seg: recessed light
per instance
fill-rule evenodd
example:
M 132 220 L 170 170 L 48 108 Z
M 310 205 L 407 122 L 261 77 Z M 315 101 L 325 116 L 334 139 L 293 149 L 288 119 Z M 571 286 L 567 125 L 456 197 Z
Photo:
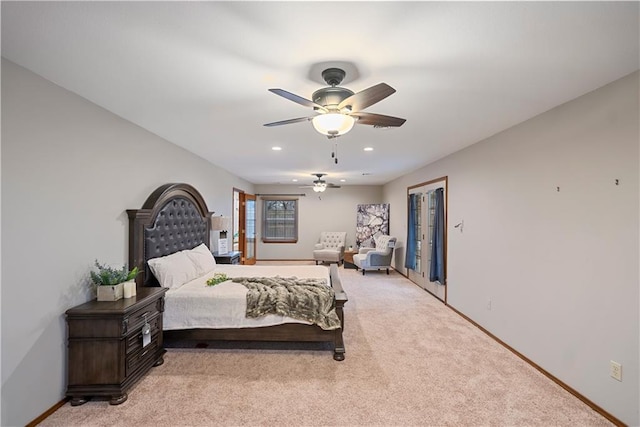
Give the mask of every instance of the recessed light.
M 340 182 L 346 182 L 346 179 L 340 179 Z
M 373 151 L 373 148 L 371 147 L 366 147 L 365 146 L 364 151 Z
M 298 179 L 292 179 L 293 182 L 298 182 Z
M 282 147 L 276 146 L 272 147 L 272 150 L 275 151 L 281 151 L 282 149 Z

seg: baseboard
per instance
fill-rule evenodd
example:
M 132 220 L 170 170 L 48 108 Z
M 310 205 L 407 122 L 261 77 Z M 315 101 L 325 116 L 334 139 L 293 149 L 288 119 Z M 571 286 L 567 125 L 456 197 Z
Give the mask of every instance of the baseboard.
M 595 411 L 617 426 L 622 427 L 627 426 L 624 423 L 611 414 L 606 411 L 571 387 L 553 375 L 519 352 L 494 335 L 476 322 L 449 304 L 444 304 L 449 308 L 463 318 L 475 326 L 494 340 L 517 356 L 564 389 L 583 402 Z
M 473 320 L 449 304 L 445 301 L 443 301 L 431 292 L 416 285 L 430 294 L 439 301 L 444 303 L 447 307 L 482 331 L 501 345 L 530 365 L 564 389 L 583 402 L 595 411 L 617 426 L 625 427 L 626 425 L 614 416 L 603 409 L 571 387 L 553 375 L 519 352 L 510 346 L 493 334 Z M 408 276 L 397 270 L 396 271 L 409 280 Z
M 395 269 L 396 268 L 392 267 L 397 273 L 410 280 L 407 274 L 405 274 L 399 270 Z
M 501 345 L 530 365 L 564 389 L 583 402 L 595 411 L 617 426 L 623 427 L 627 425 L 618 419 L 565 383 L 513 348 L 473 320 L 446 302 L 443 301 L 432 293 L 425 289 L 430 294 L 439 301 L 444 303 L 447 307 L 482 331 Z M 398 270 L 395 270 L 401 275 L 410 280 L 407 275 L 404 274 Z
M 54 405 L 42 414 L 26 425 L 26 427 L 35 427 L 56 411 L 61 407 L 65 405 L 70 399 L 68 396 Z

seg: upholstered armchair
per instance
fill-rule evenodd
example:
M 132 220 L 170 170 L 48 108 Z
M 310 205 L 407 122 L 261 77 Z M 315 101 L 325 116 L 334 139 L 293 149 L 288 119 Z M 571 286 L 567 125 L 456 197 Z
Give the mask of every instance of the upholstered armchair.
M 342 261 L 343 263 L 346 237 L 346 232 L 321 232 L 319 241 L 315 246 L 313 253 L 313 255 L 316 265 L 320 262 L 327 262 L 340 264 Z
M 359 249 L 359 253 L 352 257 L 357 269 L 362 269 L 362 273 L 364 276 L 366 270 L 378 270 L 384 268 L 386 269 L 386 273 L 389 274 L 389 270 L 395 245 L 397 238 L 386 235 L 379 235 L 374 239 L 375 243 L 375 248 L 364 247 Z

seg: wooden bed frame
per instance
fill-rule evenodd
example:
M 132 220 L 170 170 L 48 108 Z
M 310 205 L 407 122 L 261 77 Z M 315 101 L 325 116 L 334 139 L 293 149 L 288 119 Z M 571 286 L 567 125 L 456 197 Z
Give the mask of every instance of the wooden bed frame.
M 160 286 L 147 264 L 148 259 L 169 255 L 181 250 L 191 249 L 203 243 L 209 248 L 210 224 L 211 211 L 209 212 L 203 198 L 195 188 L 187 184 L 178 183 L 164 185 L 155 190 L 144 203 L 141 209 L 127 210 L 129 221 L 129 268 L 138 267 L 141 273 L 136 280 L 138 286 Z M 229 329 L 193 329 L 174 331 L 165 331 L 164 335 L 170 339 L 242 341 L 283 342 L 327 342 L 333 344 L 334 359 L 340 361 L 345 359 L 345 350 L 343 338 L 344 322 L 343 306 L 348 299 L 342 287 L 336 263 L 330 265 L 330 281 L 335 293 L 335 308 L 341 323 L 341 328 L 334 330 L 324 330 L 318 326 L 292 323 L 265 327 Z

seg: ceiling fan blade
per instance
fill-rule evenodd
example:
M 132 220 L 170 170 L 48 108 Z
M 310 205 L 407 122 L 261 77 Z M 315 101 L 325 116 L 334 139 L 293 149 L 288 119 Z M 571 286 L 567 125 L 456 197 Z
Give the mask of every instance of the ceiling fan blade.
M 328 184 L 327 183 L 326 188 L 331 188 L 336 189 L 341 188 L 341 186 L 332 184 Z M 308 185 L 304 186 L 301 186 L 297 187 L 302 189 L 305 188 L 311 188 L 311 189 L 315 187 L 315 185 Z
M 347 106 L 351 106 L 351 111 L 355 112 L 360 111 L 380 101 L 397 91 L 385 83 L 380 83 L 371 87 L 370 87 L 352 95 L 340 102 L 337 109 L 341 110 Z
M 315 108 L 323 112 L 327 112 L 326 108 L 307 99 L 299 96 L 287 91 L 277 88 L 272 89 L 267 89 L 271 92 L 275 94 L 297 103 L 304 106 L 309 107 Z
M 371 113 L 365 112 L 351 113 L 350 115 L 358 118 L 357 123 L 359 124 L 372 125 L 378 127 L 398 127 L 405 123 L 406 119 L 399 118 L 390 116 Z
M 302 117 L 300 118 L 290 119 L 281 121 L 264 124 L 264 126 L 270 127 L 283 125 L 311 120 L 314 117 Z

